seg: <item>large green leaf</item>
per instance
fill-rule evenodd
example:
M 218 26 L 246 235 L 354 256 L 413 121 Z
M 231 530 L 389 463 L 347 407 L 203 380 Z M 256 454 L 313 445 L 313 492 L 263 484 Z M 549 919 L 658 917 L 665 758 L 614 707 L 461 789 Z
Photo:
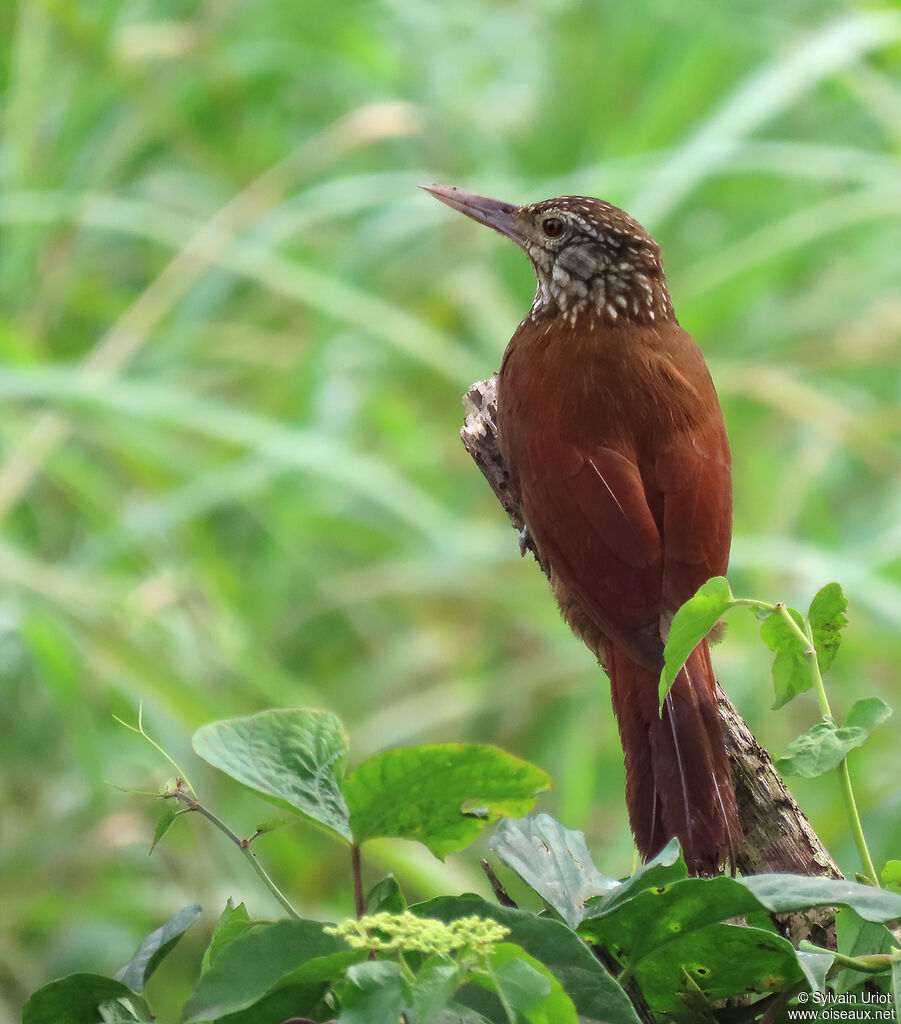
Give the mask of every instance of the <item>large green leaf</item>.
M 692 652 L 725 612 L 732 606 L 734 599 L 727 580 L 723 577 L 713 577 L 701 586 L 693 597 L 683 604 L 676 613 L 671 624 L 664 651 L 664 667 L 660 676 L 659 697 L 661 703 L 680 670 Z
M 143 940 L 131 961 L 120 969 L 115 976 L 116 980 L 126 985 L 134 992 L 141 993 L 147 981 L 168 953 L 192 924 L 201 916 L 202 911 L 200 905 L 193 905 L 180 910 L 161 926 L 153 931 Z
M 646 1000 L 656 1012 L 676 1012 L 686 999 L 718 1000 L 752 991 L 766 992 L 806 981 L 806 971 L 814 972 L 823 965 L 809 961 L 803 969 L 791 944 L 768 929 L 729 923 L 740 917 L 751 919 L 765 908 L 748 886 L 732 878 L 665 878 L 666 864 L 649 865 L 589 911 L 578 930 L 586 939 L 605 948 L 626 974 L 636 979 Z M 672 850 L 664 850 L 665 860 L 672 858 Z M 657 884 L 646 884 L 657 877 Z
M 619 881 L 603 875 L 597 871 L 587 847 L 584 833 L 568 830 L 546 813 L 521 819 L 502 819 L 492 836 L 491 848 L 504 863 L 513 870 L 559 913 L 570 927 L 575 928 L 584 916 L 586 900 L 599 895 L 604 895 L 619 887 Z
M 22 1024 L 96 1024 L 101 1018 L 100 1006 L 115 1000 L 132 997 L 132 991 L 122 982 L 92 974 L 78 973 L 52 982 L 36 991 L 26 1003 L 22 1012 Z
M 776 766 L 785 775 L 796 775 L 807 778 L 813 778 L 835 769 L 847 756 L 851 750 L 862 745 L 875 727 L 892 715 L 892 709 L 878 697 L 861 699 L 853 705 L 843 726 L 839 727 L 830 719 L 824 719 L 789 744 L 785 754 L 776 760 Z
M 672 942 L 655 954 L 646 955 L 634 966 L 634 975 L 646 1000 L 653 1009 L 663 1011 L 681 1006 L 682 996 L 692 988 L 701 990 L 709 1001 L 721 1000 L 750 991 L 778 991 L 805 981 L 805 976 L 798 962 L 794 948 L 786 939 L 762 929 L 719 923 L 687 933 L 682 939 Z
M 582 1024 L 639 1024 L 639 1018 L 624 991 L 591 953 L 585 943 L 562 922 L 519 910 L 490 904 L 478 896 L 467 894 L 459 897 L 441 897 L 409 908 L 416 916 L 439 919 L 446 922 L 473 915 L 494 920 L 510 929 L 509 939 L 543 964 L 558 980 L 574 1005 Z
M 636 978 L 646 999 L 654 1009 L 664 1011 L 675 1006 L 692 991 L 702 993 L 709 1000 L 721 999 L 757 988 L 766 991 L 776 986 L 770 978 L 786 984 L 804 979 L 791 944 L 770 932 L 756 928 L 738 928 L 725 922 L 763 909 L 755 897 L 742 884 L 726 876 L 712 879 L 687 878 L 642 889 L 634 887 L 629 899 L 601 903 L 579 928 L 580 934 L 608 951 L 626 972 Z
M 272 709 L 247 717 L 224 720 L 205 725 L 195 732 L 192 742 L 197 754 L 219 769 L 281 806 L 295 810 L 347 840 L 352 839 L 345 800 L 341 790 L 348 750 L 348 740 L 339 719 L 329 712 L 298 709 Z
M 210 1020 L 251 1007 L 281 985 L 324 981 L 341 975 L 348 965 L 365 957 L 365 952 L 349 952 L 346 944 L 341 938 L 325 934 L 321 923 L 302 920 L 285 920 L 272 923 L 257 924 L 228 943 L 197 983 L 183 1010 L 184 1023 Z
M 760 874 L 741 878 L 738 882 L 748 888 L 768 911 L 776 913 L 789 913 L 802 909 L 819 906 L 849 906 L 866 921 L 885 922 L 901 917 L 901 895 L 871 886 L 848 881 L 782 874 Z
M 530 809 L 537 793 L 551 787 L 550 777 L 542 770 L 495 747 L 457 744 L 439 744 L 390 750 L 363 763 L 345 780 L 344 793 L 350 812 L 350 825 L 356 843 L 378 837 L 398 837 L 422 842 L 439 858 L 470 844 L 489 822 L 503 816 L 520 817 Z
M 711 879 L 688 878 L 672 883 L 642 889 L 630 899 L 607 908 L 598 907 L 598 912 L 582 923 L 578 932 L 593 942 L 614 950 L 625 966 L 632 965 L 650 953 L 668 955 L 663 949 L 667 944 L 680 942 L 691 932 L 743 915 L 761 910 L 761 904 L 747 888 L 732 878 L 722 876 Z

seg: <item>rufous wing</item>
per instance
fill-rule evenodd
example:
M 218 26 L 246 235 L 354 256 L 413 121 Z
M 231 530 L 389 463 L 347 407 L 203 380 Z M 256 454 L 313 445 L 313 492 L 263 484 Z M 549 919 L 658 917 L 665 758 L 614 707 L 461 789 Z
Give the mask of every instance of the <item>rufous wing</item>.
M 583 448 L 548 435 L 519 436 L 519 479 L 528 526 L 538 546 L 566 588 L 599 629 L 645 667 L 659 670 L 662 653 L 661 631 L 665 631 L 674 612 L 711 576 L 725 573 L 731 532 L 731 483 L 728 449 L 721 423 L 713 422 L 709 431 L 680 436 L 659 449 L 653 462 L 647 458 L 643 476 L 638 454 L 605 447 Z

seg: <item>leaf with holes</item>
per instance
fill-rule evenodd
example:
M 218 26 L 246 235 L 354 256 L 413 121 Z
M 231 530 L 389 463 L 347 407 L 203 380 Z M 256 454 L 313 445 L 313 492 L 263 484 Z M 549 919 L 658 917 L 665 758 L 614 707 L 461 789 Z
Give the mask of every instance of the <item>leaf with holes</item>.
M 738 917 L 762 913 L 763 906 L 747 888 L 733 878 L 676 878 L 670 882 L 660 879 L 649 885 L 655 871 L 660 876 L 662 865 L 627 881 L 622 888 L 591 908 L 578 933 L 590 943 L 601 946 L 628 976 L 634 976 L 651 1008 L 662 1013 L 674 1009 L 693 993 L 708 1000 L 722 999 L 749 991 L 769 991 L 805 980 L 792 945 L 770 931 L 755 927 L 737 927 L 729 922 Z
M 825 672 L 832 664 L 839 647 L 841 630 L 847 625 L 846 613 L 848 602 L 838 582 L 825 585 L 815 596 L 808 611 L 808 620 L 811 625 L 814 643 L 821 671 Z
M 491 848 L 503 863 L 513 870 L 562 916 L 570 927 L 575 928 L 584 917 L 586 900 L 599 895 L 604 895 L 619 887 L 619 881 L 600 874 L 595 867 L 587 847 L 584 834 L 567 829 L 546 813 L 518 820 L 505 819 L 500 822 L 491 840 Z
M 356 843 L 378 837 L 396 837 L 420 841 L 441 858 L 470 844 L 487 824 L 502 816 L 520 817 L 532 807 L 537 793 L 551 787 L 550 777 L 540 769 L 495 747 L 457 744 L 440 744 L 390 750 L 367 760 L 347 777 L 343 790 L 350 812 L 350 826 Z
M 687 878 L 674 882 L 641 889 L 630 900 L 609 905 L 599 904 L 594 915 L 582 922 L 579 933 L 593 942 L 610 948 L 617 947 L 626 961 L 633 963 L 652 952 L 658 952 L 670 943 L 680 941 L 689 933 L 746 914 L 762 911 L 761 904 L 747 889 L 734 879 L 722 876 L 711 879 Z

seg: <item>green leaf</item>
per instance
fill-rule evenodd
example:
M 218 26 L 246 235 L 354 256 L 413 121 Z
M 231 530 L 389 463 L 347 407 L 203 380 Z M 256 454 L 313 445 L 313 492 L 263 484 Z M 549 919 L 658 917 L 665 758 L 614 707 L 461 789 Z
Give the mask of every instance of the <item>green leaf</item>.
M 882 923 L 865 920 L 851 908 L 843 907 L 835 916 L 838 953 L 851 957 L 882 953 L 890 953 L 897 941 L 892 933 Z M 872 974 L 867 974 L 848 968 L 842 968 L 831 982 L 836 991 L 840 993 L 852 991 L 877 980 Z
M 455 1002 L 451 1002 L 446 1009 L 441 1011 L 432 1019 L 431 1024 L 493 1024 L 486 1017 L 471 1008 L 459 1004 Z
M 319 1014 L 324 994 L 327 990 L 327 986 L 306 984 L 280 986 L 246 1009 L 217 1018 L 217 1024 L 278 1024 L 283 1021 L 292 1024 L 315 1024 L 323 1019 Z M 327 1017 L 331 1021 L 331 1012 Z
M 449 964 L 444 960 L 436 957 L 430 959 L 418 970 L 412 994 L 411 1007 L 416 1024 L 432 1024 L 446 1009 L 461 981 L 462 968 L 454 964 Z
M 338 976 L 348 964 L 365 957 L 365 952 L 349 952 L 343 939 L 325 934 L 319 922 L 299 920 L 283 920 L 272 923 L 254 924 L 251 929 L 228 942 L 197 983 L 183 1010 L 183 1021 L 188 1024 L 194 1021 L 207 1021 L 248 1008 L 285 982 L 297 983 L 322 980 L 322 961 L 342 953 L 340 958 L 329 962 L 330 977 Z
M 720 1000 L 750 991 L 765 992 L 778 991 L 806 981 L 798 962 L 795 950 L 789 941 L 766 930 L 721 923 L 688 933 L 681 941 L 670 944 L 658 955 L 648 955 L 635 967 L 635 976 L 644 997 L 653 1010 L 662 1012 L 679 1007 L 683 994 L 694 986 L 701 989 L 708 1000 Z
M 406 1008 L 405 984 L 398 964 L 387 960 L 357 964 L 348 969 L 345 981 L 338 989 L 341 1006 L 341 1012 L 336 1024 L 397 1024 Z
M 898 1022 L 899 1009 L 901 1006 L 901 961 L 897 961 L 893 963 L 891 971 L 891 988 L 892 1002 L 895 1008 L 896 1020 Z
M 727 877 L 666 879 L 664 865 L 647 866 L 651 869 L 636 876 L 605 900 L 599 902 L 581 924 L 578 932 L 588 941 L 605 948 L 621 968 L 634 976 L 652 1010 L 663 1013 L 676 1010 L 688 1001 L 723 999 L 749 991 L 768 992 L 805 979 L 791 944 L 769 930 L 749 926 L 739 927 L 726 922 L 763 911 L 761 904 L 740 882 Z M 658 884 L 646 884 L 657 875 Z
M 701 586 L 693 597 L 683 604 L 676 613 L 671 624 L 664 651 L 664 667 L 661 673 L 659 688 L 659 700 L 661 704 L 679 672 L 692 652 L 724 613 L 734 604 L 734 597 L 725 577 L 713 577 Z
M 807 778 L 817 777 L 838 767 L 851 750 L 862 745 L 875 727 L 892 714 L 892 709 L 879 698 L 865 698 L 855 703 L 850 710 L 844 725 L 839 727 L 829 719 L 825 719 L 811 727 L 809 731 L 796 738 L 788 747 L 785 754 L 774 762 L 783 775 L 796 775 Z
M 151 847 L 149 853 L 152 854 L 157 846 L 165 836 L 181 812 L 169 803 L 164 803 L 162 811 L 157 822 Z
M 513 1010 L 517 1019 L 532 1024 L 580 1024 L 574 1005 L 558 981 L 545 965 L 514 943 L 505 942 L 497 945 L 488 960 L 485 972 L 477 972 L 472 980 L 496 992 L 504 1004 Z
M 807 645 L 802 643 L 779 612 L 773 612 L 763 622 L 761 628 L 761 637 L 770 649 L 776 652 L 772 670 L 775 690 L 775 700 L 772 706 L 773 711 L 783 706 L 799 694 L 811 688 L 812 682 L 809 669 L 805 656 Z M 788 613 L 803 630 L 803 618 L 795 609 L 787 608 Z
M 682 942 L 687 934 L 736 917 L 761 910 L 761 904 L 746 888 L 733 878 L 722 876 L 710 879 L 687 878 L 671 883 L 642 889 L 629 900 L 609 906 L 599 904 L 598 913 L 585 920 L 579 930 L 581 935 L 612 950 L 623 963 L 633 964 L 651 952 L 660 953 L 668 944 Z
M 303 819 L 294 816 L 290 817 L 281 817 L 269 819 L 256 825 L 254 830 L 258 836 L 262 835 L 286 828 L 296 826 Z
M 188 929 L 201 915 L 202 911 L 200 905 L 193 905 L 182 909 L 161 926 L 152 932 L 143 940 L 131 961 L 120 969 L 115 976 L 116 980 L 128 986 L 131 991 L 138 993 L 143 992 L 144 986 L 161 962 Z
M 892 715 L 893 711 L 881 698 L 873 697 L 862 699 L 856 702 L 849 711 L 844 724 L 839 731 L 843 733 L 846 731 L 858 739 L 849 749 L 861 745 L 876 727 Z
M 568 830 L 546 813 L 522 819 L 503 819 L 496 828 L 490 845 L 501 861 L 513 870 L 562 916 L 570 927 L 575 928 L 584 916 L 586 901 L 593 897 L 606 894 L 619 887 L 619 881 L 600 874 L 593 863 L 583 833 Z
M 687 877 L 687 869 L 682 858 L 678 841 L 674 838 L 653 858 L 638 869 L 631 877 L 624 880 L 619 887 L 614 889 L 595 904 L 587 908 L 585 917 L 602 916 L 614 908 L 634 898 L 645 890 L 669 885 Z
M 343 787 L 350 814 L 351 828 L 357 844 L 375 837 L 395 837 L 422 841 L 439 859 L 467 845 L 475 839 L 489 822 L 503 815 L 518 817 L 530 810 L 537 793 L 551 787 L 551 780 L 544 771 L 495 747 L 457 744 L 440 744 L 390 750 L 368 760 L 351 773 Z
M 394 876 L 390 874 L 378 882 L 369 892 L 365 899 L 366 915 L 372 915 L 382 912 L 397 914 L 403 913 L 407 908 L 406 901 Z
M 78 973 L 52 982 L 42 987 L 29 998 L 22 1011 L 22 1024 L 96 1024 L 101 1018 L 100 1006 L 119 999 L 127 999 L 132 996 L 132 991 L 121 982 L 94 974 Z
M 215 927 L 210 941 L 204 953 L 201 966 L 201 975 L 205 974 L 230 942 L 251 929 L 252 925 L 249 915 L 243 902 L 234 908 L 230 897 Z
M 509 941 L 521 947 L 545 966 L 561 984 L 575 1007 L 579 1017 L 588 1022 L 604 1022 L 608 1024 L 639 1024 L 639 1018 L 624 991 L 591 953 L 585 943 L 562 922 L 516 909 L 497 906 L 471 894 L 456 897 L 443 897 L 410 907 L 411 912 L 420 917 L 435 918 L 447 922 L 474 915 L 496 921 L 510 929 Z
M 888 860 L 882 870 L 881 876 L 883 887 L 897 893 L 901 893 L 901 860 Z
M 826 585 L 817 593 L 812 602 L 808 614 L 808 620 L 811 624 L 814 643 L 821 672 L 825 672 L 833 662 L 841 641 L 840 632 L 847 624 L 847 619 L 844 613 L 849 603 L 838 583 L 831 583 Z
M 834 954 L 820 950 L 812 951 L 806 951 L 798 950 L 797 955 L 798 962 L 812 991 L 821 993 L 825 991 L 828 972 L 834 962 Z
M 878 888 L 844 880 L 837 880 L 785 874 L 760 874 L 741 878 L 739 882 L 750 890 L 767 910 L 776 913 L 788 913 L 812 907 L 841 905 L 848 906 L 867 921 L 886 922 L 901 917 L 901 895 Z
M 211 764 L 280 806 L 292 808 L 347 840 L 352 841 L 347 806 L 341 790 L 348 750 L 348 740 L 339 719 L 328 712 L 297 709 L 274 709 L 250 716 L 209 723 L 195 732 L 192 741 L 195 752 Z

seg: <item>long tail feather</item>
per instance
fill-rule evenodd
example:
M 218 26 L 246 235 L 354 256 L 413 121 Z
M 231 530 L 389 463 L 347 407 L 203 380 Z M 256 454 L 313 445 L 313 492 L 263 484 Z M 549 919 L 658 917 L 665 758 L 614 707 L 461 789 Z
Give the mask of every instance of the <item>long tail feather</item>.
M 658 675 L 634 662 L 621 650 L 609 643 L 606 652 L 606 667 L 610 675 L 613 703 L 625 755 L 627 804 L 637 847 L 644 858 L 653 857 L 672 836 L 679 838 L 688 868 L 695 874 L 713 874 L 729 861 L 733 864 L 741 835 L 731 774 L 721 732 L 712 667 L 706 641 L 696 648 L 679 674 L 658 716 Z

